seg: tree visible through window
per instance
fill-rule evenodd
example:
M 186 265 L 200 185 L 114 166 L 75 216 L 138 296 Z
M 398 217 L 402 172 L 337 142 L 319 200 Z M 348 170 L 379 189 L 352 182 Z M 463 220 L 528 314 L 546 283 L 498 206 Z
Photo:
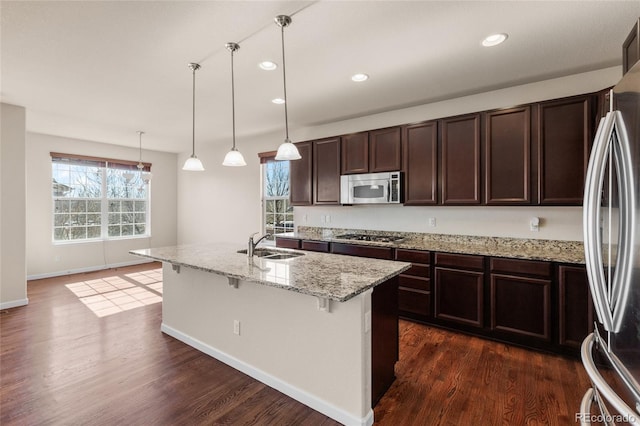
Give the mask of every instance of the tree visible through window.
M 150 165 L 146 165 L 142 172 L 132 165 L 108 160 L 76 158 L 66 158 L 52 153 L 52 192 L 54 205 L 53 212 L 53 241 L 57 242 L 142 236 L 149 236 L 149 185 L 143 173 L 150 171 Z
M 264 209 L 263 213 L 264 221 L 264 231 L 273 235 L 286 232 L 290 232 L 294 230 L 293 208 L 289 202 L 289 186 L 290 182 L 289 161 L 279 161 L 271 160 L 264 163 L 264 174 L 263 203 Z

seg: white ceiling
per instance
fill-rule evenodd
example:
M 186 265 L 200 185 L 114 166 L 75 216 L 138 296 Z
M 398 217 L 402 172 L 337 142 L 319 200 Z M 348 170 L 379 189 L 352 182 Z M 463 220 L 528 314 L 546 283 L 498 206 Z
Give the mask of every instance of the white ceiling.
M 439 1 L 255 1 L 1 1 L 1 101 L 27 107 L 27 127 L 29 131 L 136 147 L 138 142 L 137 130 L 144 130 L 143 147 L 177 153 L 191 150 L 191 72 L 188 62 L 199 62 L 203 67 L 196 75 L 196 144 L 231 143 L 231 96 L 230 53 L 223 47 L 227 41 L 240 42 L 241 49 L 235 54 L 236 113 L 238 143 L 248 136 L 284 129 L 284 108 L 269 101 L 282 95 L 282 68 L 269 72 L 258 69 L 258 61 L 269 59 L 281 64 L 280 29 L 272 20 L 278 14 L 292 15 L 293 23 L 285 29 L 287 84 L 290 126 L 294 129 L 561 76 L 613 66 L 621 64 L 621 44 L 640 15 L 640 1 Z M 498 47 L 484 48 L 479 44 L 483 36 L 498 32 L 509 33 L 508 41 Z M 349 76 L 362 71 L 372 76 L 366 83 L 352 83 Z

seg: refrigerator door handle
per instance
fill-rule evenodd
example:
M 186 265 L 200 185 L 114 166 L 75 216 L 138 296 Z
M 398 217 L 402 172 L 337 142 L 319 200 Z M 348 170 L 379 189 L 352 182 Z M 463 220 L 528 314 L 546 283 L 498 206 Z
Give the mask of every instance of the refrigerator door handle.
M 612 130 L 613 120 L 611 113 L 607 113 L 605 117 L 601 119 L 597 130 L 589 160 L 585 182 L 583 214 L 583 230 L 585 257 L 585 264 L 588 276 L 588 280 L 595 308 L 599 321 L 607 327 L 612 326 L 607 313 L 606 282 L 602 265 L 603 261 L 601 236 L 599 231 L 600 217 L 600 196 L 602 189 L 606 160 L 609 149 L 608 140 Z
M 628 423 L 634 425 L 640 425 L 640 416 L 631 408 L 627 405 L 623 399 L 618 396 L 601 375 L 596 366 L 593 357 L 593 345 L 597 338 L 596 333 L 590 333 L 584 340 L 581 347 L 581 356 L 584 367 L 592 383 L 593 388 L 586 393 L 592 392 L 592 401 L 597 401 L 602 413 L 605 417 L 608 413 L 604 405 L 603 399 L 609 402 Z M 581 418 L 584 419 L 584 416 L 589 414 L 590 403 L 585 401 L 587 394 L 584 395 L 581 405 Z
M 590 288 L 598 318 L 606 330 L 616 333 L 620 329 L 629 292 L 634 252 L 633 239 L 635 235 L 635 191 L 632 171 L 633 165 L 626 131 L 620 111 L 611 111 L 600 122 L 589 161 L 585 185 L 583 216 L 583 224 L 585 259 Z M 619 192 L 619 216 L 618 249 L 614 274 L 608 286 L 604 273 L 602 247 L 602 236 L 599 230 L 601 217 L 600 204 L 607 162 L 611 156 L 615 166 Z

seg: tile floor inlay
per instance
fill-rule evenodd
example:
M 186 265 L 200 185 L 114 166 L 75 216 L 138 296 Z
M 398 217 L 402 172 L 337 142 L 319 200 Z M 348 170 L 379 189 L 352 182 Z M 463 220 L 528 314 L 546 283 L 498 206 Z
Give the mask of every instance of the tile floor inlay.
M 136 308 L 162 302 L 162 268 L 152 270 L 83 281 L 67 284 L 66 287 L 76 295 L 80 301 L 98 317 L 103 317 Z

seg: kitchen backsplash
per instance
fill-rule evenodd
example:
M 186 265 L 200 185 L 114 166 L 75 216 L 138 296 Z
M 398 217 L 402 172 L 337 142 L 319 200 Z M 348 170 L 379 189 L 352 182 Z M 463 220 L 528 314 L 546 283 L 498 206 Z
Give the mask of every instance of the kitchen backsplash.
M 296 227 L 310 227 L 376 230 L 381 231 L 414 232 L 438 234 L 544 239 L 575 241 L 582 241 L 582 207 L 576 207 L 449 207 L 439 206 L 435 207 L 383 206 L 315 206 L 294 208 L 294 218 Z M 532 231 L 530 225 L 533 218 L 539 218 L 539 231 Z

